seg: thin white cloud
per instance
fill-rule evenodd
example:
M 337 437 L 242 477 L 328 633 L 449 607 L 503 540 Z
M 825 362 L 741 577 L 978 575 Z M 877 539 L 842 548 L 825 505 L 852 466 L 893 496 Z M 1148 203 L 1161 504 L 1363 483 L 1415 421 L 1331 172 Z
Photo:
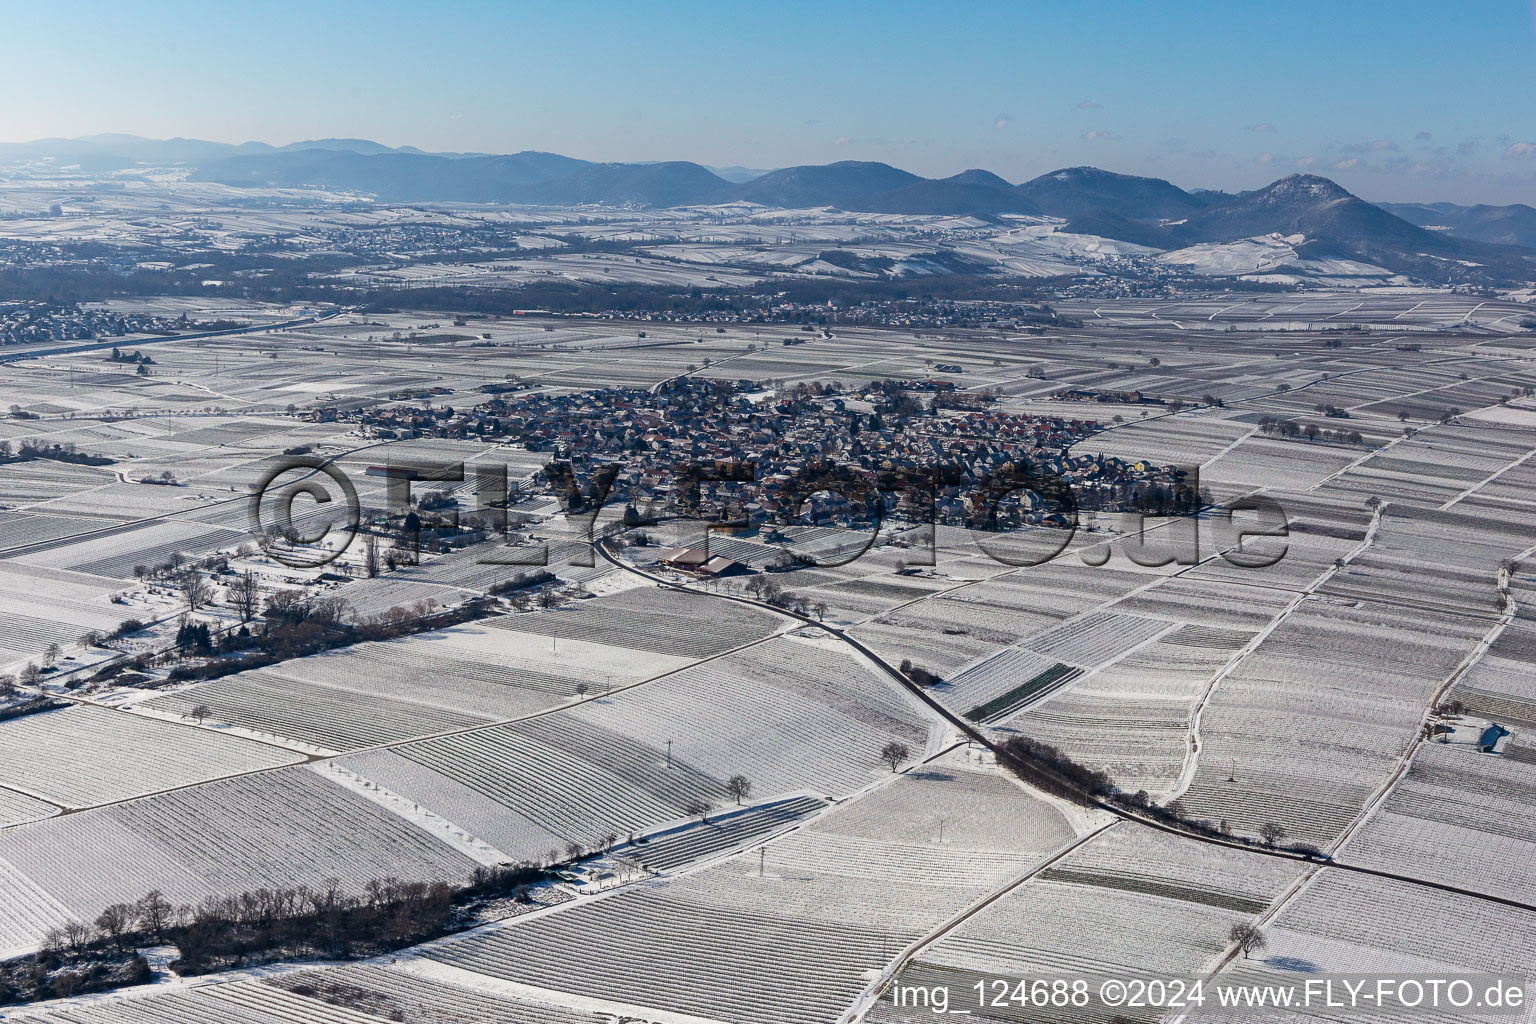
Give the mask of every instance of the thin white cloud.
M 1012 125 L 1016 121 L 1011 114 L 1001 113 L 994 118 L 993 127 L 993 131 L 1001 131 Z
M 1378 139 L 1366 142 L 1349 144 L 1340 147 L 1339 151 L 1344 154 L 1360 154 L 1378 152 L 1397 151 L 1398 147 L 1395 142 L 1383 139 Z
M 834 145 L 839 146 L 847 146 L 852 144 L 856 141 L 854 138 L 846 136 L 841 136 L 834 140 Z
M 1254 158 L 1255 162 L 1260 164 L 1267 165 L 1275 162 L 1278 158 L 1270 152 L 1264 152 Z
M 1090 130 L 1081 136 L 1082 140 L 1089 141 L 1116 140 L 1119 136 L 1107 131 L 1097 130 Z
M 1502 155 L 1504 159 L 1529 159 L 1536 155 L 1536 143 L 1528 142 L 1516 142 L 1509 146 Z
M 1308 156 L 1299 159 L 1295 161 L 1295 166 L 1303 169 L 1311 167 L 1317 162 L 1315 157 Z
M 1077 104 L 1073 109 L 1076 110 L 1096 110 L 1103 109 L 1103 105 L 1093 101 L 1085 99 Z
M 1353 157 L 1339 162 L 1335 164 L 1335 168 L 1341 170 L 1348 170 L 1353 169 L 1359 166 L 1361 162 L 1358 158 Z
M 1278 129 L 1268 122 L 1264 122 L 1247 126 L 1246 130 L 1250 132 L 1268 134 L 1278 133 Z

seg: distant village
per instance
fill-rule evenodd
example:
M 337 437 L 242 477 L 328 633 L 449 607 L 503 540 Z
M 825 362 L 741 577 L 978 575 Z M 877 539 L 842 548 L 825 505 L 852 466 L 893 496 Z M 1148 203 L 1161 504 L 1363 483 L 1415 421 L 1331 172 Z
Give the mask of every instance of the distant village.
M 0 345 L 26 344 L 146 335 L 170 335 L 206 325 L 191 322 L 185 315 L 175 318 L 124 313 L 70 304 L 64 305 L 42 302 L 0 302 Z
M 1053 477 L 1069 487 L 1079 509 L 1165 506 L 1177 486 L 1171 468 L 1070 452 L 1071 446 L 1101 428 L 1092 420 L 1004 413 L 988 396 L 956 392 L 952 382 L 937 380 L 884 380 L 848 390 L 835 382 L 766 390 L 760 381 L 684 378 L 670 381 L 654 391 L 624 386 L 566 395 L 507 393 L 508 384 L 487 385 L 488 399 L 465 410 L 419 402 L 340 413 L 332 407 L 311 413 L 317 419 L 355 421 L 368 435 L 386 440 L 423 437 L 518 442 L 530 451 L 549 452 L 551 462 L 533 483 L 561 494 L 568 508 L 582 507 L 583 487 L 608 466 L 616 473 L 605 502 L 623 502 L 640 519 L 674 510 L 750 527 L 778 523 L 856 528 L 887 512 L 924 514 L 930 500 L 938 523 L 1004 529 L 1068 521 L 1062 499 L 1022 488 L 1003 500 L 982 484 L 1023 470 Z
M 922 297 L 897 299 L 875 298 L 847 301 L 835 298 L 822 301 L 794 301 L 777 292 L 735 296 L 727 307 L 690 309 L 646 309 L 616 308 L 579 312 L 537 311 L 574 318 L 620 319 L 677 323 L 851 325 L 902 328 L 991 328 L 1038 334 L 1050 327 L 1082 327 L 1078 320 L 1058 316 L 1047 304 L 1031 301 L 1016 302 L 966 299 L 945 300 Z

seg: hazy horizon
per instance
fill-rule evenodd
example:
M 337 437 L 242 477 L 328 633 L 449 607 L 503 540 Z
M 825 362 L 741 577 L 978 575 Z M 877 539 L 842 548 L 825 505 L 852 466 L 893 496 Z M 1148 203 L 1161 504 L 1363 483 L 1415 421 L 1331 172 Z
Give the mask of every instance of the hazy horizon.
M 188 135 L 177 135 L 155 138 L 124 132 L 103 132 L 77 136 L 55 136 L 22 140 L 0 140 L 0 144 L 21 143 L 43 143 L 52 141 L 93 142 L 114 138 L 131 139 L 147 142 L 165 142 L 177 140 L 209 142 L 238 146 L 256 144 L 271 146 L 274 150 L 309 142 L 344 141 L 367 142 L 385 145 L 377 140 L 354 134 L 272 141 L 267 139 L 214 139 Z M 1278 168 L 1268 176 L 1260 175 L 1250 184 L 1237 188 L 1219 189 L 1202 183 L 1168 179 L 1173 184 L 1187 191 L 1222 191 L 1233 193 L 1256 190 L 1288 176 L 1299 174 L 1316 175 L 1342 183 L 1347 175 L 1307 166 L 1294 168 Z M 1448 202 L 1469 206 L 1477 204 L 1451 195 L 1435 195 L 1401 199 L 1387 199 L 1377 195 L 1364 194 L 1360 197 L 1373 202 L 1426 204 Z M 1158 178 L 1162 175 L 1123 169 L 1101 163 L 1064 165 L 1048 168 L 1029 178 L 1011 178 L 1000 175 L 1013 184 L 1021 184 L 1035 177 L 1070 167 L 1089 166 L 1114 173 Z M 492 156 L 515 155 L 514 151 L 434 151 L 406 142 L 389 148 L 406 151 L 413 149 L 426 156 Z M 692 161 L 714 172 L 750 171 L 759 175 L 796 165 L 784 164 L 752 168 L 739 163 L 715 164 Z M 595 163 L 652 164 L 686 159 L 629 160 L 620 158 L 582 157 Z M 933 178 L 942 178 L 973 169 L 993 171 L 991 167 L 967 166 L 923 176 Z M 887 163 L 862 158 L 842 157 L 825 163 L 848 161 Z M 554 154 L 558 151 L 531 147 L 517 152 L 541 152 Z M 1532 204 L 1517 198 L 1501 205 Z M 889 164 L 903 170 L 913 171 L 899 164 Z
M 469 4 L 428 14 L 404 5 L 331 5 L 319 12 L 286 3 L 223 9 L 176 2 L 143 12 L 91 2 L 70 10 L 12 9 L 12 57 L 0 71 L 7 94 L 29 98 L 0 112 L 0 139 L 14 142 L 115 133 L 229 142 L 356 138 L 432 151 L 507 153 L 535 149 L 603 162 L 690 160 L 707 166 L 769 168 L 852 159 L 884 162 L 933 178 L 980 166 L 1018 182 L 1062 166 L 1084 165 L 1167 179 L 1187 188 L 1252 189 L 1296 170 L 1323 174 L 1366 198 L 1381 201 L 1527 203 L 1536 192 L 1536 120 L 1526 107 L 1498 99 L 1531 94 L 1536 81 L 1536 23 L 1529 0 L 1507 0 L 1454 11 L 1428 4 L 1295 5 L 1284 12 L 1237 6 L 1171 10 L 1102 3 L 1088 33 L 1080 12 L 984 5 L 960 11 L 852 3 L 825 10 L 794 3 L 763 13 L 672 4 L 666 14 L 598 4 L 574 13 L 513 5 Z

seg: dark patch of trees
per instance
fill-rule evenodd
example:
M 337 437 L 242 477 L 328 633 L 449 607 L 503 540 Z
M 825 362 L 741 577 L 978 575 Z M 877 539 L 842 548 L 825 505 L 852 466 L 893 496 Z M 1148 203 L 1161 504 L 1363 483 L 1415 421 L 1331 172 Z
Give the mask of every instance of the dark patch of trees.
M 1081 507 L 1088 509 L 1102 508 L 1125 512 L 1134 511 L 1160 516 L 1188 516 L 1196 514 L 1202 506 L 1212 504 L 1211 493 L 1198 491 L 1192 483 L 1180 480 L 1172 483 L 1152 482 L 1120 482 L 1112 487 L 1085 490 L 1077 499 Z
M 1056 747 L 1025 736 L 1016 736 L 1008 739 L 1000 749 L 1007 766 L 1024 781 L 1048 794 L 1091 806 L 1100 801 L 1107 800 L 1117 791 L 1110 776 L 1106 772 L 1078 764 Z
M 411 882 L 390 878 L 370 881 L 358 897 L 345 893 L 338 884 L 318 888 L 266 889 L 224 897 L 215 897 L 176 912 L 176 924 L 164 930 L 166 939 L 177 945 L 180 955 L 173 965 L 180 973 L 195 974 L 226 969 L 253 961 L 309 956 L 349 957 L 382 953 L 444 934 L 451 924 L 454 904 L 452 891 L 446 883 Z
M 0 464 L 45 460 L 78 465 L 101 466 L 113 464 L 115 460 L 107 456 L 77 451 L 73 444 L 57 443 L 47 445 L 33 441 L 23 441 L 14 452 L 9 441 L 0 441 Z
M 487 588 L 487 593 L 494 595 L 504 595 L 528 588 L 541 585 L 555 581 L 557 577 L 546 570 L 537 570 L 532 572 L 522 573 L 503 581 L 493 584 Z
M 0 1006 L 89 994 L 152 981 L 152 972 L 147 962 L 138 953 L 79 945 L 66 939 L 57 946 L 32 955 L 0 962 Z
M 66 706 L 64 702 L 45 696 L 36 696 L 0 710 L 0 722 L 33 714 L 62 708 Z
M 184 621 L 179 626 L 174 645 L 184 656 L 196 654 L 208 655 L 214 653 L 215 647 L 209 623 Z
M 175 906 L 156 890 L 137 901 L 106 906 L 92 926 L 76 923 L 49 932 L 39 953 L 0 962 L 0 1005 L 97 992 L 151 981 L 152 972 L 135 948 L 150 942 L 175 945 L 180 953 L 171 966 L 181 974 L 198 974 L 302 957 L 353 958 L 373 956 L 449 934 L 467 924 L 464 912 L 486 901 L 510 897 L 527 902 L 530 886 L 549 878 L 547 869 L 531 862 L 477 868 L 465 886 L 387 878 L 370 881 L 353 894 L 334 881 L 319 886 L 263 889 L 206 899 L 197 904 Z
M 1257 423 L 1262 433 L 1289 439 L 1304 437 L 1309 441 L 1315 441 L 1320 437 L 1325 440 L 1362 446 L 1366 440 L 1360 431 L 1353 431 L 1321 429 L 1315 424 L 1302 425 L 1291 419 L 1278 419 L 1264 415 Z M 1349 418 L 1347 413 L 1330 406 L 1322 407 L 1325 415 Z
M 173 668 L 169 674 L 170 681 L 209 680 L 295 658 L 368 641 L 387 640 L 420 632 L 439 629 L 496 614 L 495 602 L 480 598 L 450 609 L 434 611 L 423 605 L 392 608 L 382 614 L 359 621 L 347 621 L 350 610 L 345 601 L 335 597 L 314 598 L 296 590 L 284 590 L 269 598 L 261 624 L 255 629 L 248 623 L 209 642 L 210 660 Z
M 913 664 L 909 659 L 903 659 L 900 665 L 900 671 L 914 684 L 923 688 L 931 687 L 943 682 L 942 677 L 921 666 Z

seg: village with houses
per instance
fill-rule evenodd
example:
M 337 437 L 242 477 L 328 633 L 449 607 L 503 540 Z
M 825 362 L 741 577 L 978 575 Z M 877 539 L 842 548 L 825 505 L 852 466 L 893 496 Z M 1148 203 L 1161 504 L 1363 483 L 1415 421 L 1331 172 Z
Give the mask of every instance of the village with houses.
M 340 414 L 370 437 L 405 440 L 423 438 L 513 443 L 571 468 L 578 491 L 604 466 L 618 472 L 603 502 L 632 505 L 642 519 L 675 513 L 680 503 L 679 483 L 692 480 L 700 494 L 687 511 L 698 517 L 750 527 L 800 523 L 845 528 L 866 527 L 888 512 L 924 513 L 943 525 L 1003 529 L 1066 524 L 1076 507 L 1111 510 L 1133 506 L 1149 490 L 1175 482 L 1174 468 L 1070 450 L 1101 427 L 1092 420 L 1004 411 L 990 395 L 959 397 L 952 381 L 939 379 L 878 380 L 849 388 L 835 381 L 766 389 L 760 380 L 683 376 L 650 388 L 605 388 L 573 394 L 497 395 L 466 408 L 406 402 Z M 1023 490 L 999 504 L 983 485 L 1016 469 L 1054 478 L 1073 489 L 1076 505 L 1065 507 L 1040 490 Z M 807 481 L 830 480 L 829 473 L 847 475 L 842 489 L 806 488 Z M 932 480 L 931 496 L 924 500 L 915 481 Z M 902 487 L 874 488 L 876 480 L 901 480 Z M 311 414 L 331 420 L 337 412 L 328 407 Z M 549 484 L 542 473 L 531 484 Z M 700 473 L 715 479 L 700 485 Z

